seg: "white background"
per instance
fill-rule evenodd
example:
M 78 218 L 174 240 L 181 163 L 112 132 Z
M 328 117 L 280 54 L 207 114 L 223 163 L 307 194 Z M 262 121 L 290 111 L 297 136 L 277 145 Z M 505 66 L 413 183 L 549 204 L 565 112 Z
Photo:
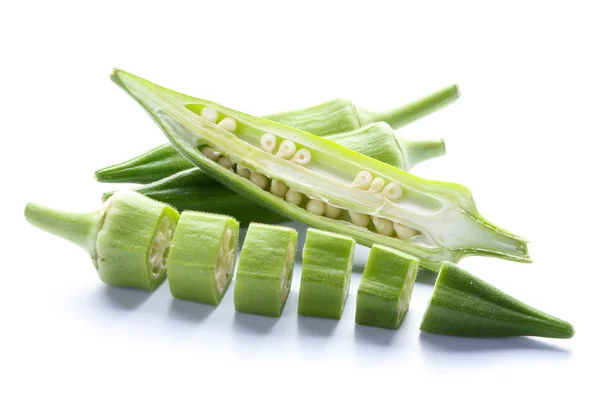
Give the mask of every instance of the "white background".
M 0 398 L 216 398 L 236 396 L 289 398 L 311 394 L 311 398 L 360 396 L 395 398 L 493 398 L 572 395 L 576 398 L 597 398 L 598 314 L 597 282 L 599 265 L 598 168 L 600 80 L 598 12 L 591 2 L 498 2 L 496 7 L 477 2 L 422 2 L 408 7 L 395 2 L 277 2 L 243 1 L 146 2 L 136 5 L 107 0 L 99 2 L 2 2 L 0 9 L 1 148 L 2 262 L 0 368 Z M 401 130 L 409 137 L 445 137 L 449 154 L 413 170 L 424 177 L 458 182 L 470 187 L 483 216 L 529 239 L 533 265 L 483 258 L 466 258 L 460 265 L 524 301 L 575 324 L 576 338 L 567 341 L 527 339 L 481 340 L 450 338 L 420 334 L 418 326 L 432 288 L 431 279 L 419 279 L 405 322 L 397 332 L 353 325 L 355 293 L 361 274 L 355 273 L 346 311 L 339 322 L 296 317 L 299 269 L 284 314 L 280 320 L 235 314 L 231 289 L 218 308 L 172 300 L 166 284 L 153 294 L 107 287 L 99 281 L 85 252 L 27 225 L 21 213 L 28 200 L 80 211 L 98 208 L 102 192 L 116 187 L 92 180 L 94 170 L 166 142 L 146 113 L 107 78 L 116 66 L 165 86 L 258 115 L 307 106 L 337 97 L 346 97 L 373 111 L 406 102 L 451 83 L 459 83 L 463 95 L 455 105 Z M 357 266 L 367 258 L 364 247 L 357 253 Z

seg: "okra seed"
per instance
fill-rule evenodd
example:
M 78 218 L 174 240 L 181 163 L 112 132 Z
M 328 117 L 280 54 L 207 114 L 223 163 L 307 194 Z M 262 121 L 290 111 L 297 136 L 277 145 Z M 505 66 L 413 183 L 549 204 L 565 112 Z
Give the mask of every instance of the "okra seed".
M 218 163 L 226 168 L 231 169 L 234 167 L 234 163 L 227 157 L 223 156 L 218 159 Z
M 286 299 L 289 292 L 289 288 L 291 284 L 291 280 L 289 276 L 292 270 L 295 253 L 295 246 L 291 242 L 287 249 L 286 255 L 286 259 L 285 264 L 280 277 L 281 285 L 280 283 L 281 297 L 282 304 Z
M 286 184 L 278 180 L 274 179 L 271 181 L 270 192 L 273 194 L 281 198 L 283 198 L 286 194 L 289 188 Z
M 212 123 L 214 123 L 217 121 L 218 117 L 219 116 L 217 111 L 213 108 L 209 107 L 206 107 L 202 109 L 201 113 L 201 117 L 208 121 Z
M 388 183 L 390 184 L 386 185 L 382 192 L 383 196 L 391 200 L 395 200 L 400 198 L 401 197 L 403 192 L 402 188 L 399 184 L 395 183 Z
M 261 138 L 261 145 L 262 149 L 269 153 L 273 153 L 274 150 L 276 145 L 276 136 L 270 133 L 265 133 Z
M 393 223 L 389 220 L 381 218 L 375 217 L 373 219 L 373 223 L 377 232 L 385 236 L 391 236 L 394 232 L 394 230 Z
M 266 176 L 259 173 L 253 172 L 251 172 L 250 177 L 250 181 L 258 186 L 262 189 L 266 189 L 268 185 L 268 180 Z
M 217 161 L 219 159 L 220 155 L 220 153 L 219 152 L 214 150 L 213 148 L 209 146 L 205 146 L 202 150 L 202 152 L 205 156 L 213 161 Z
M 352 186 L 354 186 L 363 189 L 367 189 L 371 186 L 370 185 L 373 180 L 372 174 L 368 171 L 364 170 L 359 172 L 356 176 L 354 182 L 353 180 Z
M 285 200 L 290 203 L 297 205 L 300 205 L 302 202 L 302 195 L 301 193 L 294 190 L 288 190 L 285 196 Z
M 417 231 L 411 228 L 402 225 L 397 223 L 394 223 L 394 230 L 396 234 L 397 237 L 403 240 L 407 240 L 411 238 L 417 234 Z
M 323 215 L 325 211 L 325 203 L 322 201 L 314 199 L 312 199 L 307 203 L 306 210 L 309 212 L 315 215 Z
M 247 168 L 239 164 L 237 164 L 235 168 L 237 174 L 247 179 L 249 179 L 251 174 L 251 171 Z
M 385 183 L 384 179 L 380 177 L 375 177 L 370 185 L 369 192 L 380 192 L 383 188 L 385 184 Z
M 326 204 L 325 209 L 324 215 L 329 218 L 335 219 L 338 218 L 341 214 L 341 209 L 337 207 L 333 206 L 329 204 Z
M 295 143 L 289 140 L 284 140 L 280 145 L 276 155 L 277 157 L 281 157 L 287 159 L 291 158 L 294 154 L 296 150 L 296 148 Z
M 354 224 L 361 227 L 366 227 L 370 224 L 370 219 L 369 215 L 353 211 L 349 211 L 350 218 L 353 224 Z
M 293 162 L 299 165 L 307 165 L 311 160 L 311 154 L 309 150 L 305 149 L 299 149 L 294 155 L 292 158 L 292 162 Z
M 218 126 L 230 132 L 235 132 L 237 125 L 236 121 L 232 118 L 230 117 L 226 117 L 218 123 Z

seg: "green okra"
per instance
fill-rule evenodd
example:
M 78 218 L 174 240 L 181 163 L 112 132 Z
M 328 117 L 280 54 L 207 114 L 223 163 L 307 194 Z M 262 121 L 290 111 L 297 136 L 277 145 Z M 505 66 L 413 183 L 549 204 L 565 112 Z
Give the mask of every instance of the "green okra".
M 348 149 L 334 142 L 284 125 L 229 109 L 212 102 L 177 93 L 120 70 L 115 70 L 111 76 L 114 81 L 142 105 L 163 130 L 173 145 L 204 172 L 233 190 L 277 212 L 313 227 L 347 235 L 364 245 L 380 244 L 406 252 L 419 258 L 423 267 L 437 271 L 443 261 L 457 261 L 469 255 L 489 256 L 530 263 L 525 240 L 492 224 L 478 213 L 470 191 L 461 185 L 424 179 Z
M 169 204 L 181 211 L 190 210 L 230 215 L 236 218 L 243 226 L 251 222 L 275 223 L 287 220 L 286 217 L 265 208 L 251 200 L 228 189 L 216 181 L 212 180 L 197 168 L 190 168 L 156 182 L 140 186 L 134 190 L 149 197 Z M 328 139 L 337 142 L 345 147 L 402 169 L 415 164 L 416 159 L 430 156 L 443 152 L 444 146 L 443 140 L 428 141 L 411 141 L 398 137 L 387 123 L 374 123 L 355 131 L 329 135 Z M 108 199 L 112 192 L 103 194 L 103 200 Z
M 358 324 L 391 329 L 397 329 L 401 323 L 408 309 L 419 265 L 418 259 L 402 252 L 382 246 L 374 245 L 371 249 L 359 287 L 357 295 L 355 321 Z
M 531 307 L 519 301 L 480 279 L 450 263 L 444 263 L 437 278 L 432 296 L 420 326 L 421 330 L 433 333 L 455 336 L 477 337 L 535 336 L 553 338 L 572 338 L 575 330 L 571 324 Z
M 230 284 L 232 279 L 236 259 L 239 233 L 239 223 L 232 217 L 220 215 L 185 211 L 181 214 L 170 249 L 167 267 L 168 281 L 172 295 L 176 298 L 195 301 L 214 305 L 218 305 Z
M 458 99 L 460 95 L 457 85 L 451 85 L 416 101 L 400 107 L 380 113 L 366 111 L 344 99 L 338 99 L 304 109 L 268 115 L 266 119 L 303 130 L 318 136 L 326 136 L 345 132 L 346 136 L 362 132 L 361 128 L 375 122 L 387 122 L 394 130 L 434 112 Z M 98 181 L 106 182 L 150 183 L 196 166 L 179 153 L 171 144 L 165 144 L 132 159 L 96 171 L 95 176 Z M 404 146 L 406 162 L 399 166 L 407 170 L 418 163 L 444 154 L 443 142 L 415 141 L 412 147 Z M 374 145 L 367 140 L 362 146 L 368 148 Z M 366 135 L 361 135 L 361 139 L 367 139 Z M 205 176 L 204 179 L 212 180 Z
M 236 311 L 276 317 L 280 316 L 285 305 L 290 290 L 298 237 L 297 232 L 290 228 L 256 223 L 252 223 L 248 228 L 239 259 L 234 286 L 234 303 Z
M 355 242 L 352 238 L 329 232 L 308 228 L 305 243 L 303 250 L 302 272 L 298 303 L 298 313 L 307 316 L 340 319 L 342 314 L 347 297 L 352 269 L 352 265 L 355 247 Z
M 132 287 L 153 290 L 163 282 L 166 276 L 165 262 L 174 231 L 179 217 L 178 212 L 165 204 L 148 198 L 138 193 L 130 191 L 121 191 L 112 196 L 100 209 L 87 213 L 78 213 L 56 210 L 34 203 L 26 204 L 25 217 L 32 224 L 48 232 L 73 242 L 87 251 L 102 281 L 110 285 Z

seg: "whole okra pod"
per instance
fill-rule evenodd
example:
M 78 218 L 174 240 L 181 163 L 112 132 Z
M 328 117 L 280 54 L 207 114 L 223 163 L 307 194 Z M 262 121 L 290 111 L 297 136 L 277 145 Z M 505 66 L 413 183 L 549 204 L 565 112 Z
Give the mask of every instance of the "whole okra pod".
M 525 240 L 490 223 L 478 213 L 470 191 L 462 185 L 423 179 L 348 149 L 334 142 L 281 124 L 233 110 L 212 102 L 177 93 L 120 70 L 115 70 L 110 78 L 142 105 L 163 130 L 173 145 L 204 172 L 233 190 L 291 218 L 317 228 L 345 234 L 366 245 L 379 244 L 405 251 L 421 259 L 421 266 L 437 271 L 443 261 L 457 261 L 466 256 L 483 255 L 530 263 Z M 225 156 L 234 168 L 226 168 L 220 160 Z

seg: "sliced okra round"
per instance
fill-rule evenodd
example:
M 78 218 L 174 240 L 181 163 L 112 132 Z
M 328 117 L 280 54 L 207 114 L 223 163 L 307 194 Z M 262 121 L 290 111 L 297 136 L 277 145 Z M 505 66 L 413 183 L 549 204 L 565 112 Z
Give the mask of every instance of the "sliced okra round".
M 352 238 L 329 232 L 308 228 L 305 243 L 303 250 L 302 272 L 298 303 L 298 313 L 307 316 L 340 319 L 342 314 L 347 297 L 352 269 L 352 265 L 355 247 L 355 242 Z
M 255 223 L 250 223 L 239 258 L 234 287 L 234 303 L 236 311 L 276 317 L 280 316 L 285 305 L 290 290 L 298 237 L 297 232 L 293 229 L 285 227 Z
M 179 217 L 179 213 L 164 203 L 158 202 L 134 191 L 122 191 L 114 193 L 101 209 L 88 213 L 76 213 L 56 210 L 31 202 L 25 208 L 25 217 L 32 224 L 50 233 L 67 239 L 85 249 L 90 255 L 101 280 L 109 285 L 140 288 L 152 290 L 161 284 L 166 276 L 166 259 Z
M 355 321 L 358 324 L 393 329 L 397 329 L 401 323 L 408 309 L 415 281 L 419 263 L 418 259 L 402 252 L 382 246 L 374 245 L 371 249 L 359 287 L 357 295 Z
M 170 249 L 167 267 L 168 281 L 172 295 L 176 298 L 195 301 L 213 305 L 218 305 L 232 281 L 237 252 L 239 232 L 239 223 L 232 217 L 221 215 L 187 211 L 182 213 Z

